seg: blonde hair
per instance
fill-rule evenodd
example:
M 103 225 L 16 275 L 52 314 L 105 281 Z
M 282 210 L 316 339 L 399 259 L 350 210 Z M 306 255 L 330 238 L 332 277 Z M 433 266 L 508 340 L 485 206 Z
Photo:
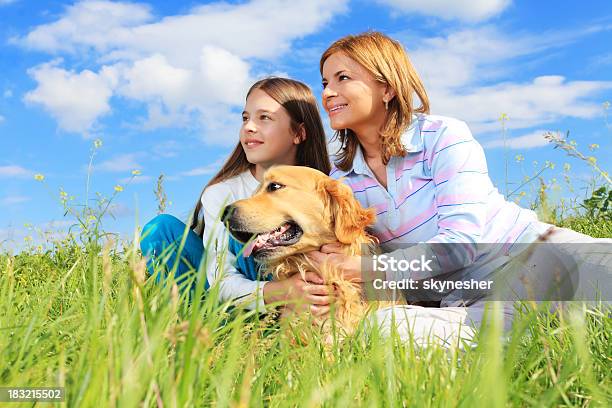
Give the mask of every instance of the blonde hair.
M 379 32 L 370 31 L 356 35 L 349 35 L 334 42 L 322 55 L 320 61 L 320 71 L 322 75 L 324 62 L 334 53 L 341 52 L 361 65 L 373 76 L 375 80 L 388 86 L 394 90 L 396 95 L 389 103 L 385 122 L 380 130 L 380 138 L 383 164 L 387 164 L 392 156 L 399 156 L 403 157 L 406 153 L 401 141 L 401 136 L 411 124 L 413 113 L 429 114 L 429 100 L 422 82 L 402 45 L 398 42 Z M 342 170 L 346 171 L 351 168 L 357 150 L 358 142 L 356 135 L 349 128 L 342 131 L 336 131 L 335 136 L 340 140 L 341 146 L 337 154 L 338 160 L 335 165 Z M 413 93 L 416 93 L 421 105 L 415 109 L 413 105 Z
M 331 167 L 328 155 L 326 137 L 316 100 L 310 88 L 302 82 L 286 78 L 270 77 L 258 81 L 253 84 L 247 93 L 246 100 L 255 89 L 262 90 L 282 106 L 289 113 L 291 131 L 297 133 L 302 125 L 304 127 L 306 138 L 297 146 L 296 165 L 307 166 L 318 170 L 328 175 Z M 202 209 L 201 197 L 205 189 L 212 185 L 219 183 L 236 176 L 248 170 L 252 165 L 248 161 L 242 145 L 238 142 L 231 154 L 220 170 L 206 185 L 203 189 L 193 212 L 190 228 L 194 230 L 198 235 L 203 236 L 204 221 L 200 214 Z

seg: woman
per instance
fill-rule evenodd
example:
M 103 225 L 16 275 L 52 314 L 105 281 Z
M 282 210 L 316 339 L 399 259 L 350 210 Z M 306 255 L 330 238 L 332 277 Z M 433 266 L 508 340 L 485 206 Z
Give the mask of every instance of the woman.
M 395 280 L 408 277 L 417 281 L 441 275 L 447 279 L 470 278 L 485 279 L 513 258 L 527 245 L 545 233 L 548 242 L 609 242 L 539 222 L 533 212 L 506 201 L 493 185 L 489 177 L 483 150 L 464 122 L 446 117 L 429 115 L 429 101 L 423 85 L 403 48 L 397 41 L 377 32 L 368 32 L 360 35 L 345 37 L 333 43 L 323 54 L 320 61 L 323 88 L 322 103 L 341 143 L 331 174 L 335 178 L 343 177 L 363 206 L 377 208 L 377 221 L 371 232 L 378 238 L 382 251 L 399 259 L 432 259 L 435 263 L 434 271 L 412 271 L 408 274 L 377 273 L 371 270 L 362 271 L 360 258 L 342 255 L 338 246 L 331 244 L 311 253 L 314 263 L 332 262 L 343 271 L 345 278 L 365 282 L 380 278 Z M 481 320 L 485 302 L 472 298 L 466 299 L 460 291 L 450 291 L 435 299 L 443 309 L 406 308 L 407 313 L 416 320 L 416 336 L 458 337 L 461 326 L 471 321 L 478 326 Z M 550 247 L 534 254 L 531 259 L 547 260 Z M 513 312 L 512 302 L 504 303 L 505 316 L 511 317 Z M 559 265 L 564 266 L 569 261 L 567 257 Z M 421 105 L 414 107 L 415 96 Z M 603 262 L 595 266 L 603 269 Z
M 143 228 L 142 253 L 149 256 L 148 271 L 154 275 L 154 260 L 164 258 L 163 253 L 168 253 L 170 269 L 176 268 L 175 276 L 179 282 L 184 280 L 187 272 L 195 270 L 206 258 L 206 289 L 219 280 L 219 301 L 238 300 L 245 308 L 265 311 L 267 303 L 288 302 L 288 308 L 297 306 L 307 308 L 316 315 L 326 314 L 329 310 L 329 289 L 316 274 L 308 274 L 305 281 L 297 274 L 290 279 L 280 282 L 263 281 L 252 257 L 244 258 L 241 254 L 242 245 L 229 237 L 220 217 L 223 208 L 231 202 L 249 197 L 257 189 L 265 171 L 272 165 L 281 164 L 310 166 L 329 175 L 330 168 L 324 131 L 314 96 L 306 85 L 294 80 L 282 78 L 268 78 L 256 82 L 247 93 L 240 132 L 240 140 L 222 168 L 206 185 L 195 208 L 189 230 L 180 220 L 168 215 L 161 215 L 155 218 Z M 185 230 L 187 235 L 179 264 L 176 265 L 178 249 Z

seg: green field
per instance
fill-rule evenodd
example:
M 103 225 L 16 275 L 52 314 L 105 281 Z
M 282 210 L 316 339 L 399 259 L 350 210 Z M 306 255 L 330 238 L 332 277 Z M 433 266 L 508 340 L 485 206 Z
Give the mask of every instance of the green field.
M 219 306 L 214 291 L 202 302 L 189 304 L 177 296 L 176 288 L 143 282 L 144 266 L 138 254 L 129 248 L 102 249 L 92 244 L 87 251 L 80 245 L 65 243 L 45 252 L 25 251 L 16 256 L 0 255 L 0 384 L 10 386 L 65 386 L 67 406 L 141 406 L 252 406 L 517 406 L 602 406 L 609 405 L 612 367 L 610 307 L 602 306 L 588 309 L 575 303 L 565 313 L 553 315 L 536 311 L 526 303 L 509 336 L 504 338 L 496 321 L 481 331 L 477 348 L 454 352 L 435 347 L 417 349 L 393 336 L 386 340 L 374 333 L 360 333 L 327 351 L 314 332 L 307 345 L 297 345 L 273 320 Z M 564 221 L 565 225 L 596 236 L 611 236 L 612 221 L 594 221 L 583 217 Z

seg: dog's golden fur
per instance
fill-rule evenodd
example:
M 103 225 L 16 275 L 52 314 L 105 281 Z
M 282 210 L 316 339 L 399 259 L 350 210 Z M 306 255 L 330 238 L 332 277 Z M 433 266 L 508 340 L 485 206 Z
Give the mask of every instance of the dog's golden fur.
M 302 229 L 303 233 L 298 241 L 290 245 L 276 246 L 259 254 L 258 260 L 265 263 L 273 278 L 280 280 L 285 279 L 296 273 L 300 273 L 304 277 L 307 271 L 315 271 L 323 278 L 326 284 L 334 286 L 336 299 L 332 308 L 336 325 L 346 334 L 352 333 L 360 320 L 367 312 L 368 306 L 362 297 L 360 284 L 345 280 L 339 271 L 327 264 L 319 271 L 305 254 L 310 251 L 319 249 L 322 245 L 339 241 L 342 245 L 343 252 L 348 255 L 372 255 L 377 240 L 366 232 L 366 227 L 375 222 L 375 211 L 371 209 L 364 209 L 354 197 L 351 189 L 341 182 L 333 179 L 314 169 L 298 166 L 276 166 L 266 171 L 262 184 L 252 197 L 232 203 L 230 228 L 252 234 L 263 234 L 274 230 L 290 221 L 294 222 Z M 328 332 L 327 326 L 320 320 L 318 323 Z

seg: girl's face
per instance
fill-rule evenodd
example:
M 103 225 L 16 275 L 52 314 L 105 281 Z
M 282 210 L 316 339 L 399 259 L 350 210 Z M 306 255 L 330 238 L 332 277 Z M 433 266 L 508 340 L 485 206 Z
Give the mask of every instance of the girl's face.
M 336 52 L 327 58 L 323 65 L 322 80 L 323 89 L 322 98 L 322 104 L 330 119 L 330 126 L 335 130 L 350 129 L 358 134 L 371 128 L 379 129 L 384 122 L 386 116 L 383 98 L 385 94 L 386 86 L 375 80 L 371 74 L 358 63 L 341 52 Z
M 295 164 L 297 146 L 300 142 L 300 137 L 291 130 L 291 120 L 287 111 L 276 101 L 265 92 L 259 89 L 254 89 L 248 97 L 242 116 L 242 126 L 240 132 L 240 141 L 249 162 L 267 168 L 275 164 Z

